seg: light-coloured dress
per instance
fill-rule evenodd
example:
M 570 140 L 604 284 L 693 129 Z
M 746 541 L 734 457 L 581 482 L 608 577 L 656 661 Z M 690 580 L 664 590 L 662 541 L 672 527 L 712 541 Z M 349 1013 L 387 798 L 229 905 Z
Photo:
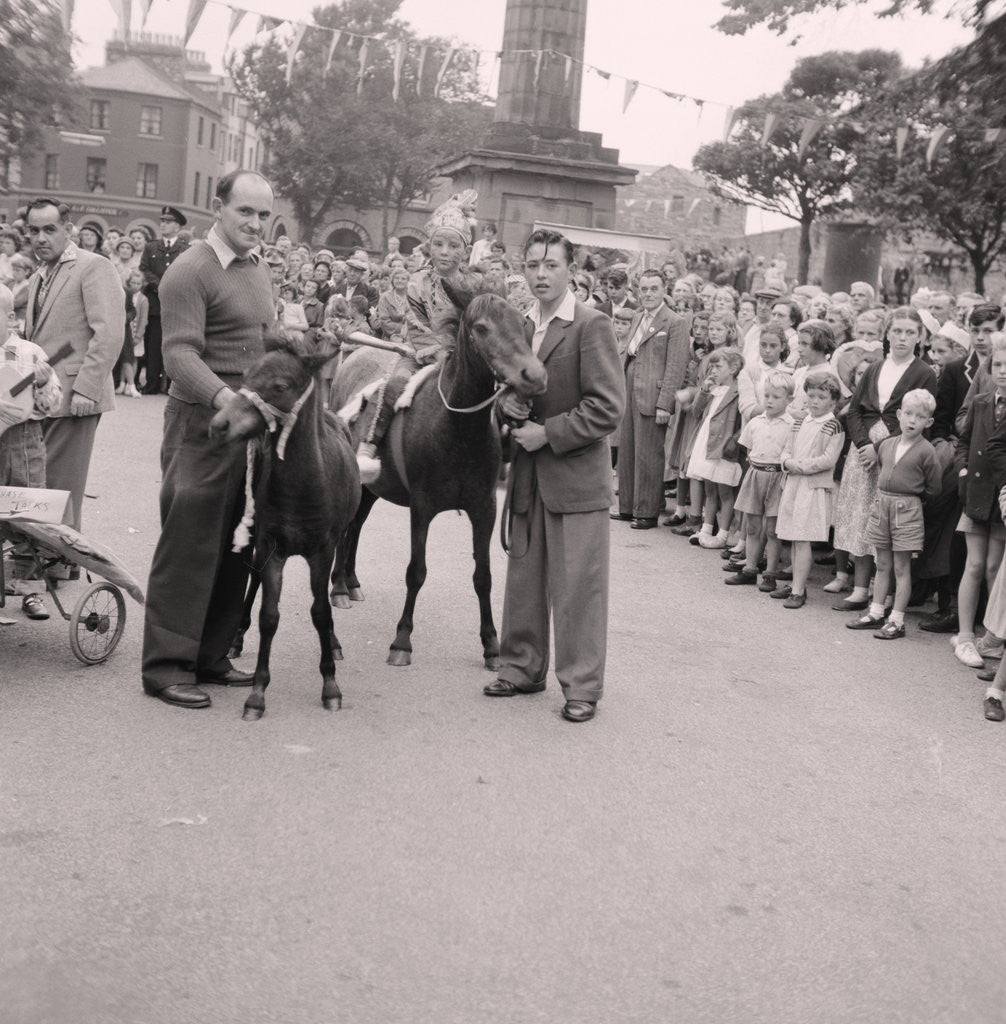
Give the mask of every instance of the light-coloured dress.
M 710 460 L 706 455 L 712 418 L 723 403 L 725 397 L 730 389 L 728 385 L 717 385 L 710 390 L 712 399 L 707 407 L 692 446 L 692 451 L 688 464 L 687 476 L 691 479 L 700 479 L 710 482 L 735 486 L 740 482 L 742 471 L 739 462 L 721 458 Z
M 788 472 L 779 506 L 776 532 L 781 539 L 793 541 L 827 541 L 832 518 L 833 471 L 843 448 L 844 433 L 838 419 L 830 412 L 820 417 L 807 416 L 791 434 L 782 455 L 783 466 L 797 464 L 801 473 Z

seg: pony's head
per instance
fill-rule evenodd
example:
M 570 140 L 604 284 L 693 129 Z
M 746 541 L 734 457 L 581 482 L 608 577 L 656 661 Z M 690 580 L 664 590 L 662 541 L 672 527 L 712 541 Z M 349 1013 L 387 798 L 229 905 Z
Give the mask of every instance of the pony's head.
M 319 356 L 301 337 L 275 329 L 264 336 L 265 352 L 245 373 L 241 389 L 230 403 L 215 414 L 209 425 L 210 435 L 222 443 L 244 440 L 260 435 L 267 430 L 274 431 L 291 413 L 300 409 L 316 374 L 335 354 Z
M 439 329 L 456 328 L 456 348 L 460 355 L 468 348 L 484 361 L 498 380 L 504 383 L 525 400 L 544 393 L 547 385 L 547 373 L 543 364 L 532 352 L 525 336 L 524 316 L 490 283 L 470 275 L 454 281 L 444 280 L 444 290 L 459 312 Z

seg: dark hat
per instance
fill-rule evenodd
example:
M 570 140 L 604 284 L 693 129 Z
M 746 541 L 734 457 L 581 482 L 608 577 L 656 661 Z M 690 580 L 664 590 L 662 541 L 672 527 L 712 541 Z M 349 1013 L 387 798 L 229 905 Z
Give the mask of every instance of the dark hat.
M 176 208 L 170 205 L 166 205 L 161 208 L 160 215 L 161 219 L 169 218 L 177 222 L 181 226 L 186 226 L 187 220 L 183 214 Z
M 274 247 L 270 247 L 265 250 L 264 257 L 265 262 L 269 265 L 283 265 L 285 260 L 280 250 Z
M 783 297 L 783 291 L 776 286 L 770 285 L 766 285 L 755 292 L 755 296 L 762 298 L 779 299 Z

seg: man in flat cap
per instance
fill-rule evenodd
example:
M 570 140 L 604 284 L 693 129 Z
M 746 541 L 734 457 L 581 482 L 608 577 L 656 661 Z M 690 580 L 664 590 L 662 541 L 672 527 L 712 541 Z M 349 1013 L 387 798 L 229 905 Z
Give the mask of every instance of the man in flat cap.
M 188 242 L 177 237 L 179 230 L 188 223 L 185 217 L 176 207 L 165 205 L 160 211 L 159 224 L 162 237 L 146 244 L 142 253 L 139 269 L 144 277 L 143 291 L 149 302 L 148 319 L 144 342 L 146 361 L 146 382 L 142 390 L 144 394 L 158 394 L 168 386 L 163 371 L 161 310 L 158 292 L 161 279 L 168 268 L 188 246 Z

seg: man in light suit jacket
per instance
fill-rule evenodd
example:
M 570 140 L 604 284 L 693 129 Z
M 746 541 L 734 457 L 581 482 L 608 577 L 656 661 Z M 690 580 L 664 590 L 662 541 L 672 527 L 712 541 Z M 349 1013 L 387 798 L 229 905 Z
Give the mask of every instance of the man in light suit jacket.
M 125 329 L 125 299 L 119 277 L 110 261 L 101 255 L 80 250 L 70 240 L 69 208 L 49 197 L 32 200 L 27 209 L 27 232 L 40 268 L 30 282 L 26 314 L 26 336 L 51 355 L 68 342 L 73 346 L 73 353 L 55 366 L 64 393 L 59 409 L 44 421 L 47 487 L 70 491 L 74 528 L 79 530 L 84 491 L 97 426 L 102 413 L 114 409 L 114 390 L 111 371 L 122 347 Z
M 511 430 L 515 450 L 509 487 L 513 538 L 504 598 L 499 675 L 484 691 L 487 696 L 506 697 L 543 691 L 549 663 L 550 615 L 555 627 L 556 672 L 566 700 L 562 715 L 571 722 L 591 720 L 603 689 L 607 637 L 611 483 L 609 441 L 624 409 L 624 381 L 610 319 L 578 301 L 568 287 L 576 269 L 571 242 L 553 231 L 538 229 L 525 245 L 525 277 L 537 301 L 528 313 L 527 340 L 548 371 L 548 389 L 530 407 L 511 395 L 500 404 L 505 416 L 523 423 Z
M 658 269 L 643 271 L 639 283 L 640 310 L 636 314 L 629 330 L 629 340 L 623 359 L 626 382 L 626 407 L 620 430 L 619 451 L 619 512 L 611 514 L 614 519 L 630 520 L 633 529 L 648 529 L 656 526 L 659 514 L 663 508 L 664 446 L 666 427 L 675 406 L 675 394 L 684 384 L 689 356 L 688 321 L 665 305 L 665 279 Z

